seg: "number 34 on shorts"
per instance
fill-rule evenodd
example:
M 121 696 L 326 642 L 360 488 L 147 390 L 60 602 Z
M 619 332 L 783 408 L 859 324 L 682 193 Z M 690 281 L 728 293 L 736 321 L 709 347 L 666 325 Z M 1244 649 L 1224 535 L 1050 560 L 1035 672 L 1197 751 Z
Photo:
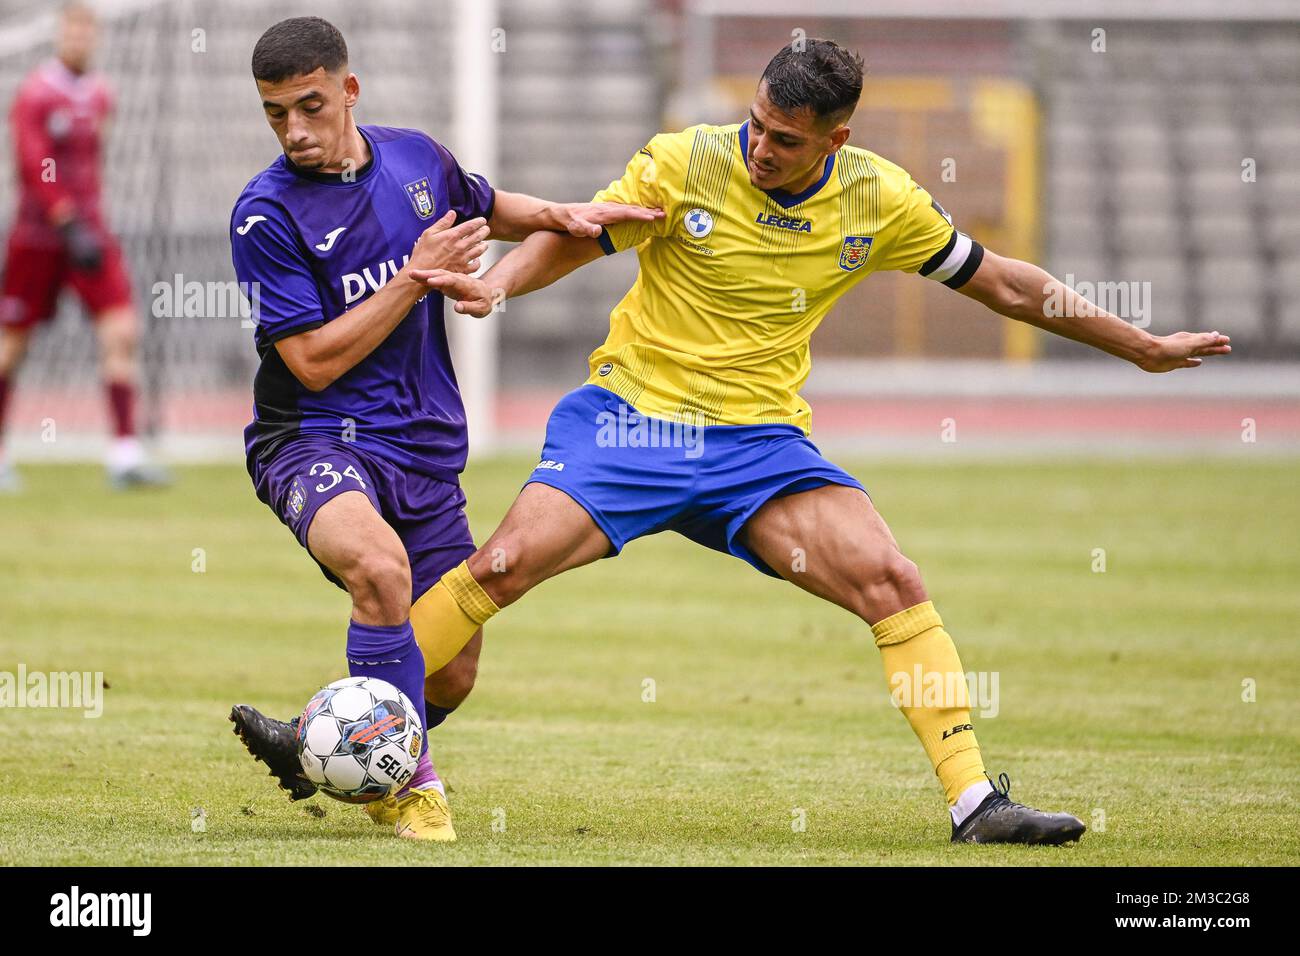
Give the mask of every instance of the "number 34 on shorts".
M 368 488 L 364 478 L 352 464 L 346 464 L 339 472 L 331 461 L 317 461 L 308 468 L 308 477 L 298 476 L 293 479 L 286 503 L 286 516 L 291 523 L 300 518 L 307 507 L 311 493 L 332 497 L 346 488 L 340 489 L 339 485 L 347 478 L 355 482 L 359 490 L 366 492 Z
M 312 463 L 308 473 L 312 476 L 319 476 L 324 480 L 314 489 L 319 493 L 324 493 L 330 491 L 346 477 L 354 479 L 360 486 L 362 490 L 366 489 L 365 481 L 353 465 L 349 464 L 344 467 L 341 473 L 334 470 L 333 465 L 327 461 Z

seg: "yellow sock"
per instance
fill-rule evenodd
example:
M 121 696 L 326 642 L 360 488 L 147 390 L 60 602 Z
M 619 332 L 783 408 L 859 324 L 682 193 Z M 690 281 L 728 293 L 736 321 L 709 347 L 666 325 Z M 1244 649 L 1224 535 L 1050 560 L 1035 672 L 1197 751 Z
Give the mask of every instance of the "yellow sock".
M 872 626 L 892 695 L 921 742 L 945 790 L 948 803 L 952 805 L 966 788 L 986 778 L 984 767 L 970 718 L 969 691 L 957 651 L 932 603 L 928 601 L 896 613 Z
M 415 602 L 411 608 L 410 619 L 416 640 L 424 656 L 426 676 L 439 670 L 456 657 L 482 625 L 500 610 L 469 572 L 467 562 L 463 562 L 447 573 Z

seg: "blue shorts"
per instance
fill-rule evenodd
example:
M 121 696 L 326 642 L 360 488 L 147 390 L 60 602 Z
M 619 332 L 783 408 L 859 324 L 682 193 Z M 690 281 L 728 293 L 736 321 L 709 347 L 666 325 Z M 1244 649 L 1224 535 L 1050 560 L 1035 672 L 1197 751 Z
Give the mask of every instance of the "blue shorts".
M 259 499 L 270 507 L 307 550 L 307 535 L 315 514 L 326 502 L 348 491 L 364 492 L 382 518 L 394 529 L 403 543 L 411 569 L 413 602 L 440 579 L 442 575 L 472 554 L 475 548 L 464 509 L 466 500 L 460 485 L 404 469 L 358 449 L 355 445 L 304 433 L 281 446 L 266 461 L 251 455 L 247 464 Z M 316 561 L 327 579 L 343 588 L 342 582 L 325 566 Z
M 800 428 L 789 424 L 686 426 L 642 415 L 617 395 L 596 385 L 584 385 L 562 398 L 548 420 L 542 459 L 527 480 L 562 490 L 584 508 L 611 541 L 613 557 L 630 540 L 671 529 L 709 548 L 735 555 L 768 575 L 781 576 L 737 540 L 742 527 L 768 500 L 830 484 L 866 490 L 853 476 L 825 459 Z

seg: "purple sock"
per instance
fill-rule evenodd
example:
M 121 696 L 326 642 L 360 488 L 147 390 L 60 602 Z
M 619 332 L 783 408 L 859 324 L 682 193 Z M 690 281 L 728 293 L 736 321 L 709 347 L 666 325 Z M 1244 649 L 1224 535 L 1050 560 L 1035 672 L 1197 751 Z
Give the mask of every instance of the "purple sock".
M 377 678 L 393 684 L 408 697 L 414 706 L 416 701 L 423 701 L 425 672 L 423 655 L 416 641 L 409 621 L 397 626 L 373 626 L 351 621 L 348 631 L 346 652 L 351 676 Z M 427 732 L 421 740 L 421 761 L 427 760 Z
M 420 757 L 418 764 L 412 779 L 395 794 L 398 798 L 405 796 L 412 788 L 423 789 L 436 789 L 445 796 L 443 785 L 431 762 L 427 749 Z

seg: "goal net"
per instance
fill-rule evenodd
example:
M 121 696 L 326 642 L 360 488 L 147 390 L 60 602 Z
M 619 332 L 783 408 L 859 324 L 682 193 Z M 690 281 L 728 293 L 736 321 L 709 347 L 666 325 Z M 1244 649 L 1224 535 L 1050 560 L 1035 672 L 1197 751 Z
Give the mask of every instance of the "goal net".
M 241 453 L 241 430 L 251 415 L 250 383 L 256 364 L 250 323 L 234 282 L 227 231 L 231 206 L 248 179 L 276 157 L 279 147 L 262 117 L 248 65 L 254 42 L 273 18 L 302 14 L 324 15 L 345 34 L 354 64 L 367 64 L 364 122 L 436 129 L 448 126 L 450 57 L 430 55 L 430 40 L 446 27 L 447 5 L 406 0 L 385 4 L 385 17 L 376 17 L 369 5 L 328 0 L 269 8 L 252 1 L 120 0 L 94 4 L 101 25 L 96 65 L 113 87 L 117 107 L 104 150 L 104 196 L 110 224 L 121 240 L 133 280 L 136 308 L 142 324 L 139 425 L 167 457 L 231 459 Z M 41 328 L 16 382 L 10 409 L 7 444 L 17 458 L 91 458 L 102 445 L 106 418 L 93 332 L 75 295 L 64 293 L 55 319 Z M 13 1 L 0 3 L 0 103 L 7 108 L 26 73 L 51 55 L 56 12 Z M 0 225 L 9 228 L 16 200 L 12 149 L 0 150 Z M 382 68 L 391 64 L 414 66 L 402 75 Z M 429 94 L 412 95 L 412 78 Z

